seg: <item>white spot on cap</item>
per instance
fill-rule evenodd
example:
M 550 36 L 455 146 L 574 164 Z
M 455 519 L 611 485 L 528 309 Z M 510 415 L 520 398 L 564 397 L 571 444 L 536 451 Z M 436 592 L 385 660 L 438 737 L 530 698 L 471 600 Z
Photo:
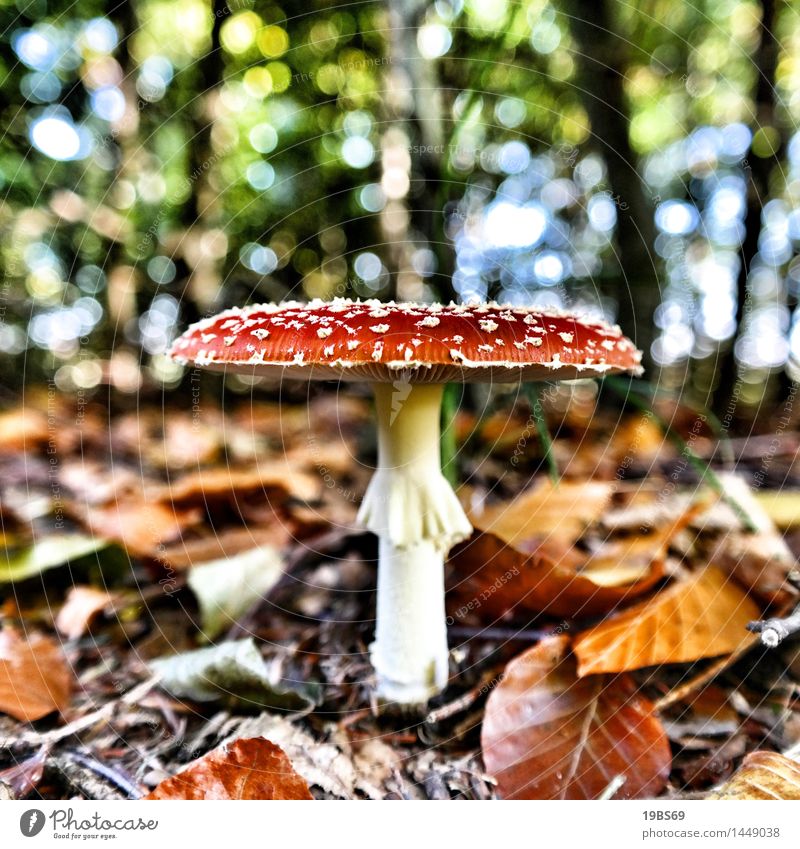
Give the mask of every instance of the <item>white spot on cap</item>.
M 440 319 L 433 315 L 429 315 L 417 323 L 417 326 L 430 327 L 437 327 L 440 323 Z
M 524 341 L 528 344 L 535 346 L 533 347 L 538 347 L 542 346 L 543 342 L 542 337 L 534 337 L 526 336 Z
M 372 353 L 372 358 L 374 361 L 378 361 L 381 359 L 383 352 L 383 341 L 375 342 Z
M 615 347 L 615 343 L 610 340 L 606 339 L 601 342 L 601 346 L 607 350 L 613 351 Z
M 572 343 L 574 339 L 574 333 L 568 332 L 560 332 L 558 334 L 563 341 L 568 344 Z
M 335 348 L 334 344 L 329 346 L 325 346 L 323 350 L 324 356 L 333 356 Z
M 304 352 L 299 352 L 293 356 L 293 364 L 299 365 L 303 365 L 304 361 Z
M 321 328 L 317 330 L 317 336 L 321 339 L 327 338 L 332 335 L 333 329 L 325 327 L 327 328 Z
M 487 332 L 491 332 L 497 329 L 499 325 L 494 321 L 490 319 L 480 319 L 479 322 L 481 329 Z
M 370 327 L 371 331 L 378 334 L 386 333 L 390 329 L 390 325 L 386 324 L 377 324 L 379 325 L 374 325 Z
M 347 348 L 348 350 L 352 350 L 356 349 L 359 345 L 360 344 L 358 340 L 349 340 L 347 343 Z
M 237 337 L 235 336 L 226 336 L 228 337 L 224 337 L 224 344 L 229 347 L 232 346 L 235 342 Z
M 263 340 L 269 337 L 270 333 L 267 329 L 263 328 L 257 328 L 251 331 L 251 335 L 255 337 L 260 340 Z

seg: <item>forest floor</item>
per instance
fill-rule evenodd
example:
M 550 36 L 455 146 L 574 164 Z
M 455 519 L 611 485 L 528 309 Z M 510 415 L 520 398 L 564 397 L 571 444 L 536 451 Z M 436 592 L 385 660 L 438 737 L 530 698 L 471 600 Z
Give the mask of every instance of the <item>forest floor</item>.
M 447 592 L 451 685 L 422 712 L 401 714 L 378 705 L 368 655 L 375 609 L 376 540 L 354 526 L 358 504 L 370 475 L 375 436 L 370 402 L 353 391 L 322 390 L 310 396 L 176 411 L 154 405 L 112 417 L 100 405 L 77 406 L 46 390 L 29 393 L 25 406 L 0 414 L 0 512 L 5 553 L 0 562 L 0 795 L 15 798 L 139 798 L 161 785 L 161 797 L 220 791 L 253 767 L 210 754 L 239 741 L 271 740 L 316 798 L 682 798 L 763 794 L 796 799 L 800 790 L 800 644 L 790 638 L 768 650 L 747 623 L 792 612 L 800 583 L 795 557 L 800 553 L 800 434 L 789 428 L 720 445 L 700 417 L 679 408 L 662 411 L 685 440 L 685 447 L 666 439 L 651 415 L 602 409 L 573 389 L 551 398 L 559 484 L 550 483 L 526 403 L 507 399 L 481 417 L 462 411 L 453 423 L 461 498 L 477 530 L 449 559 Z M 287 792 L 275 770 L 260 796 Z M 710 458 L 717 475 L 703 478 L 692 456 Z M 161 783 L 187 768 L 181 790 Z

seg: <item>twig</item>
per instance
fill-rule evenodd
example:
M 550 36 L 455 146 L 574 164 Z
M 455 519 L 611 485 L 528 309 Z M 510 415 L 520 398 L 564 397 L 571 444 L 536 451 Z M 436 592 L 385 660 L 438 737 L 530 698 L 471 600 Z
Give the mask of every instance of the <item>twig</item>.
M 658 713 L 675 703 L 682 701 L 699 690 L 723 672 L 747 652 L 753 648 L 757 641 L 748 637 L 733 653 L 719 659 L 693 678 L 671 690 L 655 702 L 655 708 Z
M 46 745 L 51 744 L 91 727 L 100 722 L 110 719 L 118 705 L 135 703 L 141 700 L 159 681 L 159 676 L 155 675 L 143 682 L 118 699 L 109 702 L 96 711 L 85 715 L 62 727 L 44 733 L 30 732 L 20 735 L 13 741 L 17 744 L 26 745 Z
M 759 634 L 762 644 L 769 648 L 774 648 L 778 646 L 789 636 L 800 631 L 800 606 L 794 612 L 784 618 L 777 617 L 750 622 L 747 626 L 748 631 Z
M 627 779 L 626 775 L 619 774 L 615 776 L 598 797 L 598 801 L 606 801 L 612 799 L 620 788 L 624 785 Z

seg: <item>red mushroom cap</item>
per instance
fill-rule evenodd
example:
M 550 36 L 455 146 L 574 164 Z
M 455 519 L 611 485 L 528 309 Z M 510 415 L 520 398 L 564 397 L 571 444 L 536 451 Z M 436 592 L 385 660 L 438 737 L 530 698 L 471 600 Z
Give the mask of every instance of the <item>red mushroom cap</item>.
M 169 354 L 179 363 L 260 375 L 280 375 L 300 379 L 338 379 L 380 382 L 396 380 L 400 376 L 413 382 L 531 381 L 592 376 L 624 371 L 641 373 L 641 354 L 618 328 L 594 319 L 584 319 L 569 313 L 494 304 L 456 305 L 396 303 L 339 299 L 329 302 L 266 304 L 230 310 L 191 326 L 173 345 Z

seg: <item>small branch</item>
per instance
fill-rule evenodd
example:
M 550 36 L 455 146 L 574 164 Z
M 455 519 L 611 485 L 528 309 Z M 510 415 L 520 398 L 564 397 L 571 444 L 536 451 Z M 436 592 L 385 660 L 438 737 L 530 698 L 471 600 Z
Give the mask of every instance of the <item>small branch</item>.
M 800 606 L 792 614 L 783 618 L 778 617 L 750 622 L 746 628 L 750 631 L 759 634 L 761 642 L 770 649 L 778 646 L 788 637 L 795 633 L 800 632 Z

